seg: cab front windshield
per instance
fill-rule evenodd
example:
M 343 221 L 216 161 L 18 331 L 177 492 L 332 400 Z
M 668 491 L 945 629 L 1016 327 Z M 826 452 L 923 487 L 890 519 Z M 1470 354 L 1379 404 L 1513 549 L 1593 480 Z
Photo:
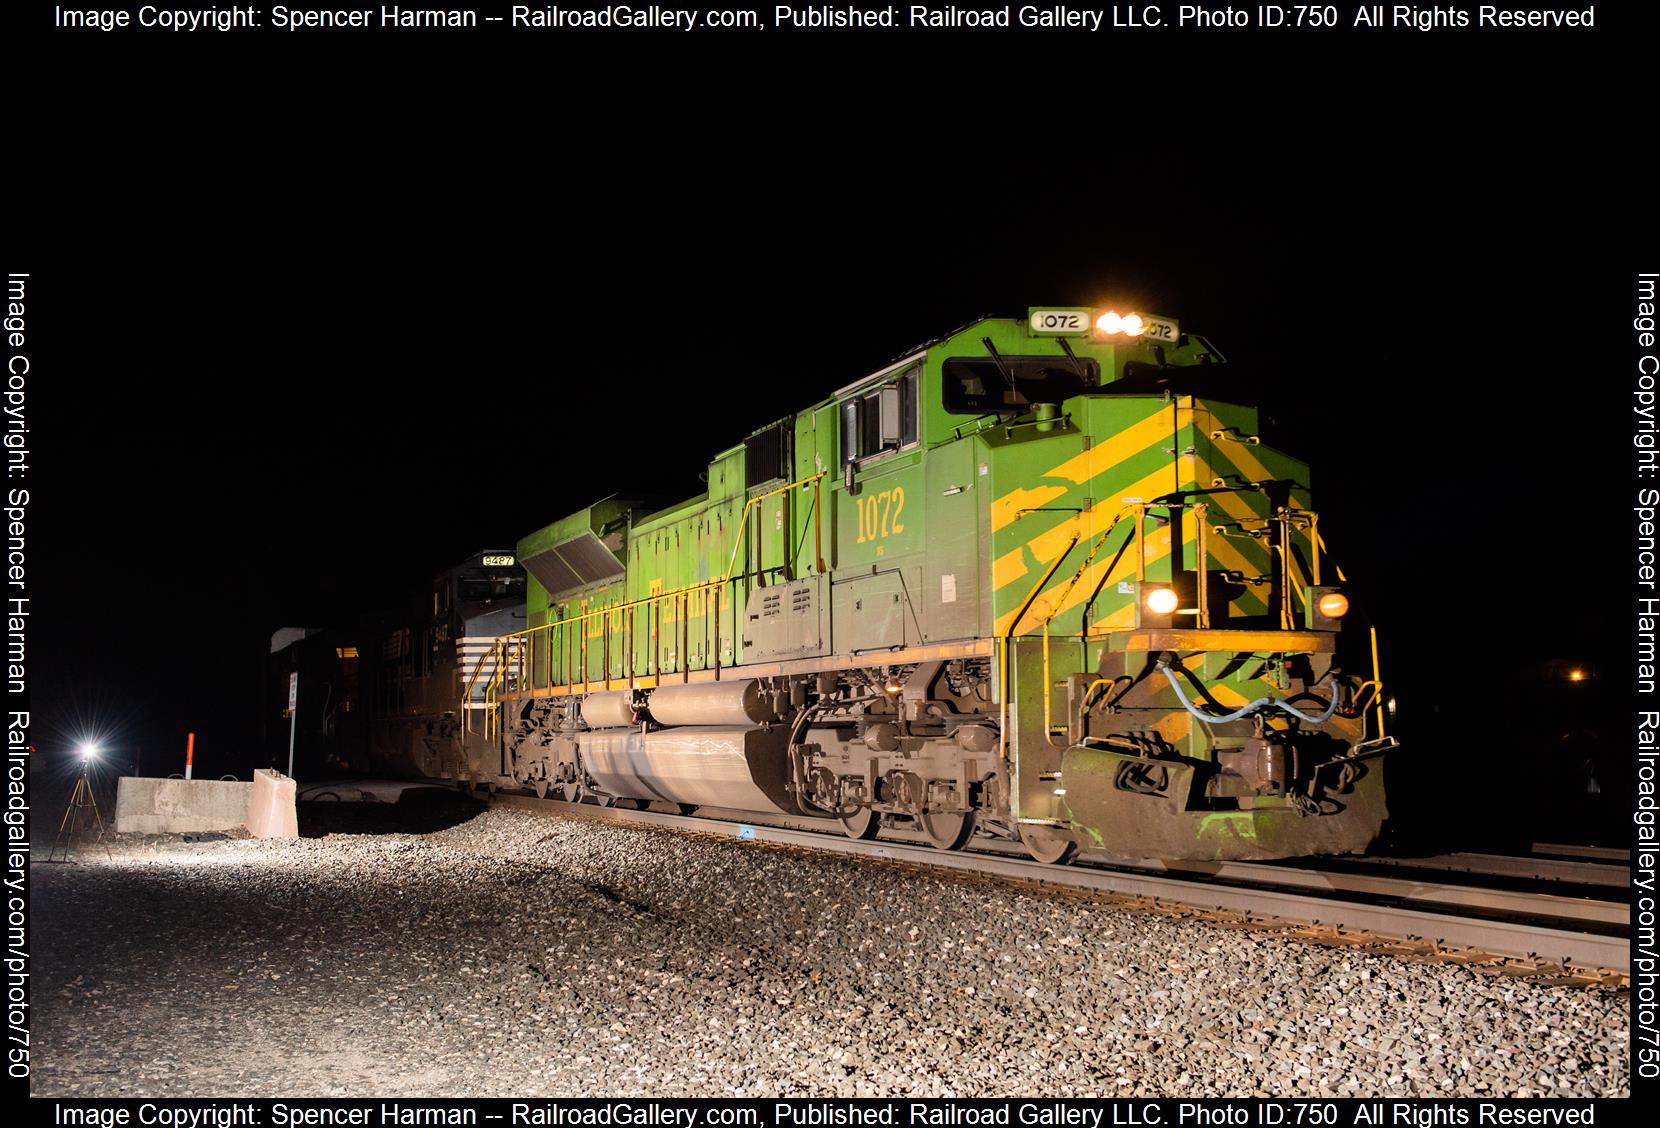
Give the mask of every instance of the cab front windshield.
M 977 415 L 1023 411 L 1035 403 L 1059 404 L 1065 400 L 1100 388 L 1100 365 L 1091 357 L 1044 356 L 962 357 L 947 358 L 942 367 L 944 407 L 951 413 Z
M 524 575 L 505 574 L 461 576 L 457 582 L 457 594 L 462 603 L 480 603 L 503 600 L 524 599 L 525 587 Z

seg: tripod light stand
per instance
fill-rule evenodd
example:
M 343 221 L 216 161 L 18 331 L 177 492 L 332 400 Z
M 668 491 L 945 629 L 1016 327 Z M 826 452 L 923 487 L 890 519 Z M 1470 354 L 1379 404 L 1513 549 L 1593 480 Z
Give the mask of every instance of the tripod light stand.
M 89 769 L 98 752 L 97 746 L 85 745 L 79 749 L 80 770 L 74 789 L 56 837 L 46 860 L 52 862 L 61 845 L 63 852 L 62 861 L 67 862 L 74 842 L 84 829 L 96 826 L 98 844 L 104 848 L 107 857 L 113 861 L 113 857 L 104 841 L 105 828 L 90 784 Z

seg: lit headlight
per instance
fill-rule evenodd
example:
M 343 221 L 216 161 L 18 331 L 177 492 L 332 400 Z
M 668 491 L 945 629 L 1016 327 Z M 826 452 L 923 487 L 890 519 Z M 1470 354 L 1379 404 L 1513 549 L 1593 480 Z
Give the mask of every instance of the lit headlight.
M 1344 616 L 1349 609 L 1349 601 L 1343 593 L 1336 591 L 1329 591 L 1319 597 L 1316 606 L 1321 615 L 1331 619 L 1338 619 Z
M 1110 310 L 1100 314 L 1096 319 L 1095 326 L 1097 332 L 1106 335 L 1121 335 L 1135 337 L 1143 335 L 1147 328 L 1145 319 L 1139 314 L 1133 312 L 1122 315 Z
M 1175 591 L 1166 587 L 1157 587 L 1149 590 L 1145 597 L 1145 602 L 1148 609 L 1157 615 L 1169 615 L 1176 610 L 1179 600 Z
M 1311 630 L 1340 631 L 1341 620 L 1350 609 L 1350 600 L 1342 591 L 1334 587 L 1311 587 L 1307 589 L 1305 608 L 1305 626 Z

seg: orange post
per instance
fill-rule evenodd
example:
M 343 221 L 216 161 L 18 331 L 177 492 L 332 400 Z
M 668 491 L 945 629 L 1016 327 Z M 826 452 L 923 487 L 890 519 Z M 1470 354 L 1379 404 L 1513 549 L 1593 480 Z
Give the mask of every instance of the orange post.
M 187 746 L 186 761 L 184 775 L 185 779 L 192 779 L 192 774 L 194 739 L 194 732 L 187 733 Z

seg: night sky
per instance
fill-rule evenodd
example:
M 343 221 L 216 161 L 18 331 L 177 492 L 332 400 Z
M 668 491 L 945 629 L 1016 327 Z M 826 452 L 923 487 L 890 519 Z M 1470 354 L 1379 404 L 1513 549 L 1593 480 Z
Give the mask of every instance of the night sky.
M 1601 26 L 1595 34 L 1073 35 L 460 36 L 33 36 L 27 169 L 35 325 L 32 690 L 43 752 L 90 724 L 113 744 L 180 759 L 188 728 L 211 771 L 257 754 L 263 663 L 274 628 L 342 622 L 483 547 L 500 546 L 605 494 L 639 490 L 669 503 L 696 493 L 708 455 L 927 340 L 981 315 L 1021 316 L 1032 303 L 1113 303 L 1174 316 L 1228 353 L 1240 401 L 1265 405 L 1266 439 L 1311 462 L 1323 531 L 1383 632 L 1387 670 L 1420 746 L 1453 756 L 1458 733 L 1527 724 L 1529 669 L 1556 656 L 1606 669 L 1605 690 L 1626 691 L 1626 561 L 1630 384 L 1625 362 L 1634 253 L 1630 34 Z

